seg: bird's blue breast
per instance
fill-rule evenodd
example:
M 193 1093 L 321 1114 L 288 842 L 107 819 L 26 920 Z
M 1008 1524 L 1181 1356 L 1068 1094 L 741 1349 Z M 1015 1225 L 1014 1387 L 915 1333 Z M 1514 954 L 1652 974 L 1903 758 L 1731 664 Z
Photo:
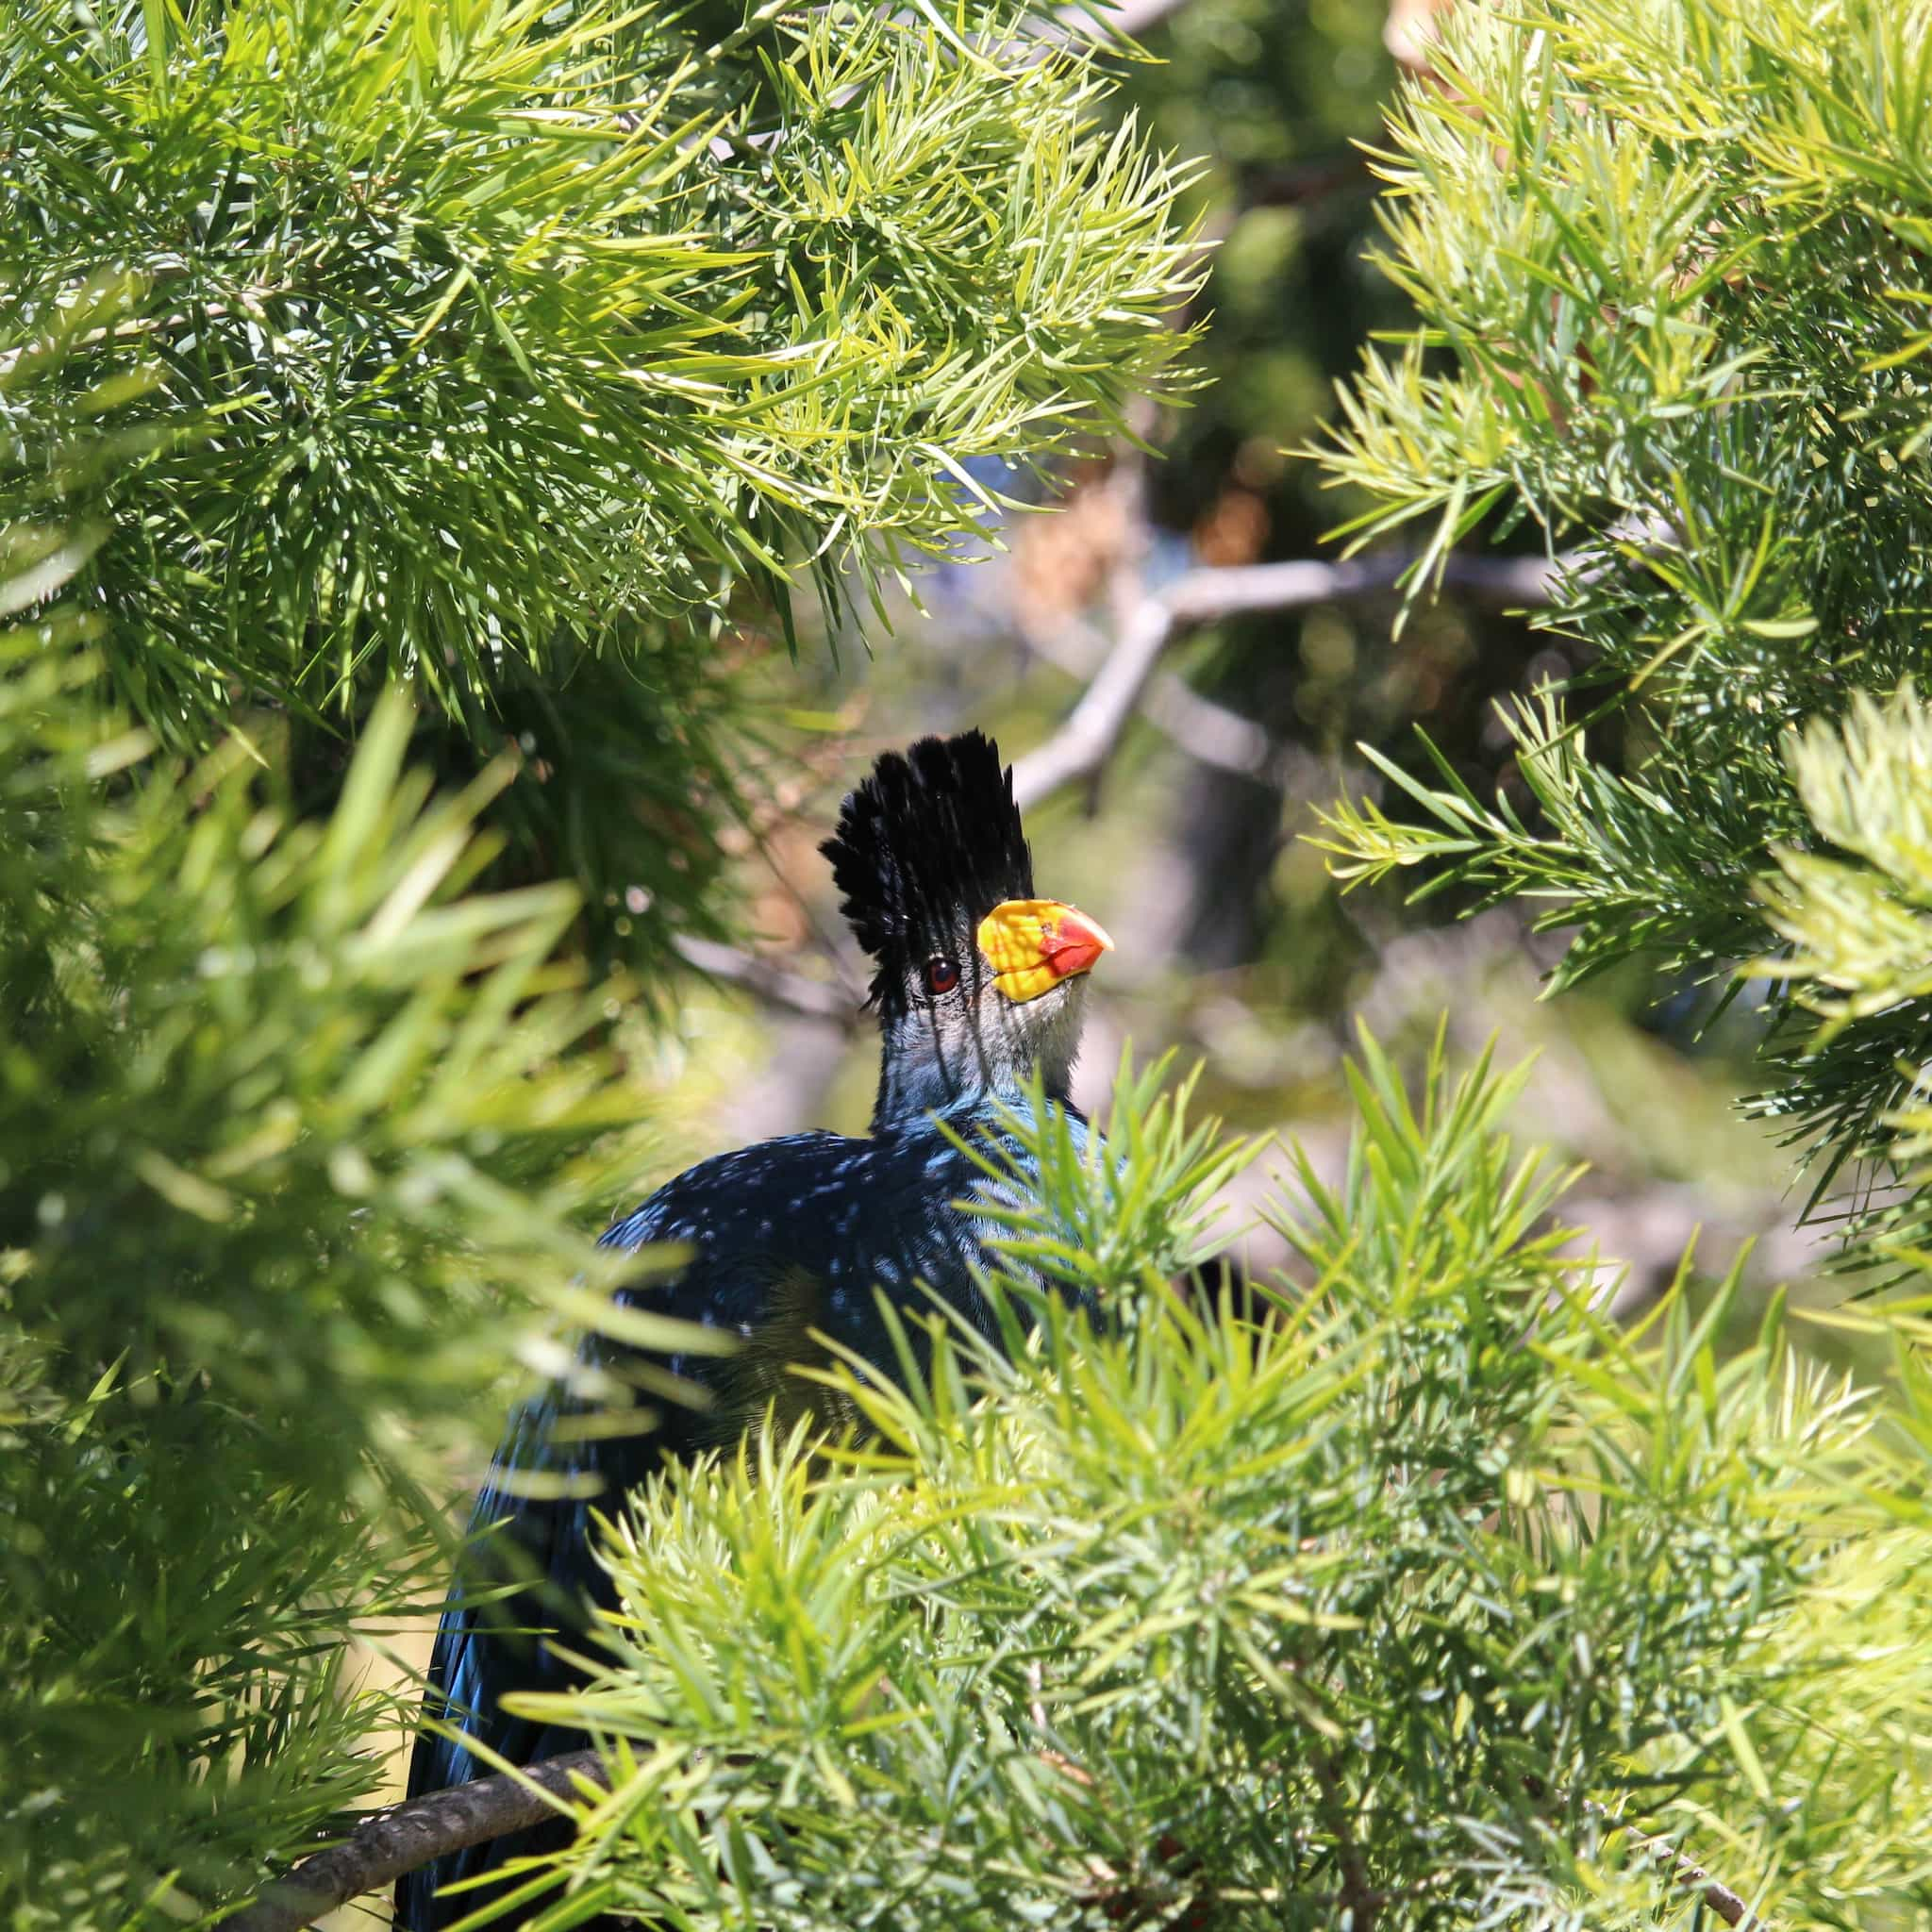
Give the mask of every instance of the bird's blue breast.
M 608 1509 L 664 1462 L 728 1442 L 771 1407 L 786 1424 L 811 1410 L 835 1425 L 844 1419 L 822 1383 L 793 1372 L 826 1359 L 826 1340 L 891 1374 L 898 1357 L 879 1300 L 924 1316 L 936 1294 L 982 1331 L 991 1326 L 979 1278 L 1001 1261 L 990 1245 L 1007 1231 L 981 1206 L 1010 1207 L 1034 1193 L 1032 1166 L 998 1108 L 983 1103 L 887 1124 L 867 1140 L 807 1133 L 705 1160 L 680 1175 L 607 1230 L 604 1244 L 624 1249 L 675 1242 L 690 1252 L 675 1272 L 622 1291 L 630 1305 L 730 1333 L 738 1346 L 726 1355 L 674 1354 L 660 1363 L 705 1391 L 705 1408 L 664 1404 L 650 1432 L 615 1435 L 556 1426 L 569 1401 L 560 1388 L 522 1408 L 476 1511 L 475 1528 L 496 1525 L 452 1592 L 429 1671 L 429 1709 L 461 1724 L 462 1738 L 424 1733 L 412 1765 L 412 1795 L 474 1777 L 479 1764 L 471 1739 L 518 1763 L 580 1745 L 577 1734 L 505 1712 L 508 1691 L 563 1688 L 572 1678 L 562 1652 L 532 1636 L 533 1629 L 580 1627 L 588 1607 L 613 1601 L 612 1580 L 597 1561 L 590 1509 Z M 398 1924 L 422 1932 L 451 1924 L 484 1901 L 481 1893 L 440 1893 L 441 1887 L 551 1842 L 557 1829 L 549 1828 L 455 1854 L 406 1876 L 398 1889 Z M 537 1472 L 580 1479 L 564 1494 L 520 1493 L 514 1477 Z M 625 1352 L 599 1342 L 592 1349 L 621 1374 Z M 1069 1109 L 1069 1126 L 1084 1148 L 1087 1124 Z M 967 1149 L 975 1148 L 1006 1179 L 992 1178 Z M 470 1582 L 498 1586 L 473 1598 Z
M 791 1364 L 824 1353 L 808 1340 L 812 1330 L 886 1368 L 894 1359 L 879 1295 L 910 1313 L 925 1313 L 937 1294 L 982 1330 L 990 1325 L 977 1277 L 998 1262 L 989 1244 L 1003 1229 L 974 1210 L 978 1204 L 1008 1205 L 1031 1193 L 1033 1174 L 1000 1110 L 982 1102 L 936 1118 L 924 1114 L 865 1139 L 805 1133 L 707 1160 L 683 1173 L 605 1234 L 605 1244 L 628 1248 L 662 1241 L 690 1246 L 692 1259 L 675 1275 L 625 1292 L 634 1306 L 731 1332 L 749 1362 L 674 1356 L 665 1365 L 730 1392 L 717 1422 L 721 1435 L 742 1424 L 748 1407 L 779 1392 L 774 1379 Z M 968 1147 L 1013 1177 L 1004 1184 L 991 1179 Z M 1070 1113 L 1070 1126 L 1084 1145 L 1086 1123 Z

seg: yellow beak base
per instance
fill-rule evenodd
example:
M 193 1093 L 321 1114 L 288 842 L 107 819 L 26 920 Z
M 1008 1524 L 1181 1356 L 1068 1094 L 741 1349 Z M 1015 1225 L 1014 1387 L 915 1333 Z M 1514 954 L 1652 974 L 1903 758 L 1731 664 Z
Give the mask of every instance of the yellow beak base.
M 1017 1004 L 1036 999 L 1069 977 L 1090 971 L 1103 953 L 1113 949 L 1113 942 L 1102 927 L 1071 906 L 1049 900 L 1005 901 L 985 917 L 975 932 L 978 948 L 992 969 L 995 984 L 1008 999 Z

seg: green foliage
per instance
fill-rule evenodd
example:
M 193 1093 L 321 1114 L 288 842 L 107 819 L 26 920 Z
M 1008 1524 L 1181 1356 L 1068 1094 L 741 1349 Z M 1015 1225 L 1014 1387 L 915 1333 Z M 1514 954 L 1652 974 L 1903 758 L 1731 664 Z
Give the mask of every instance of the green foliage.
M 430 706 L 424 748 L 459 778 L 508 743 L 530 758 L 502 811 L 527 875 L 575 869 L 593 905 L 633 887 L 687 922 L 716 868 L 708 835 L 730 802 L 741 723 L 717 688 L 730 625 L 762 621 L 799 565 L 835 608 L 949 547 L 979 515 L 967 461 L 1048 455 L 1167 365 L 1186 338 L 1163 324 L 1192 273 L 1171 209 L 1180 178 L 1134 136 L 1093 125 L 1105 87 L 1076 41 L 1031 39 L 1024 0 L 965 0 L 951 12 L 511 4 L 507 0 L 341 0 L 74 9 L 48 0 L 10 0 L 0 15 L 0 271 L 26 360 L 58 342 L 68 400 L 133 367 L 147 453 L 63 493 L 102 533 L 86 579 L 112 614 L 101 661 L 118 697 L 171 746 L 205 746 L 239 707 L 269 705 L 299 720 L 296 764 L 324 800 L 341 774 L 333 749 L 391 676 L 415 677 Z M 103 270 L 119 278 L 123 313 L 93 317 L 87 292 Z M 0 525 L 35 515 L 42 484 L 16 477 Z
M 142 1897 L 172 1872 L 168 1911 L 235 1883 L 371 1789 L 378 1766 L 355 1748 L 388 1700 L 342 1696 L 343 1637 L 437 1591 L 442 1544 L 421 1486 L 453 1453 L 472 1466 L 488 1452 L 515 1361 L 554 1372 L 564 1332 L 597 1313 L 608 1280 L 582 1228 L 612 1186 L 631 1104 L 594 1037 L 605 1008 L 555 952 L 575 903 L 567 887 L 464 894 L 491 848 L 473 826 L 483 791 L 440 800 L 398 769 L 411 721 L 400 699 L 377 711 L 333 818 L 307 824 L 238 743 L 192 767 L 157 766 L 110 803 L 96 789 L 103 770 L 126 770 L 140 744 L 77 726 L 74 689 L 93 670 L 25 630 L 8 635 L 0 708 L 0 1002 L 7 1042 L 0 1130 L 0 1509 L 6 1603 L 0 1699 L 12 1772 L 0 1843 L 0 1889 L 18 1925 L 142 1923 Z
M 1781 876 L 1764 882 L 1768 919 L 1794 950 L 1774 970 L 1816 988 L 1804 1001 L 1826 1022 L 1821 1042 L 1857 1023 L 1932 992 L 1926 968 L 1932 954 L 1932 928 L 1923 909 L 1932 905 L 1932 716 L 1907 684 L 1889 705 L 1857 692 L 1841 729 L 1818 723 L 1790 745 L 1792 780 L 1817 835 L 1847 858 L 1835 858 L 1808 849 L 1779 852 Z
M 1377 500 L 1350 528 L 1362 541 L 1419 517 L 1433 521 L 1432 554 L 1485 524 L 1532 518 L 1565 559 L 1554 625 L 1580 640 L 1588 671 L 1572 683 L 1587 719 L 1539 701 L 1507 717 L 1524 791 L 1487 807 L 1450 773 L 1441 786 L 1397 777 L 1432 824 L 1395 823 L 1370 804 L 1339 808 L 1329 828 L 1348 876 L 1423 865 L 1431 881 L 1549 901 L 1542 923 L 1573 932 L 1558 985 L 1640 952 L 1701 974 L 1721 974 L 1763 950 L 1766 920 L 1789 940 L 1825 917 L 1823 872 L 1801 865 L 1767 889 L 1774 854 L 1883 841 L 1885 800 L 1819 769 L 1858 756 L 1832 737 L 1788 740 L 1806 721 L 1842 719 L 1854 691 L 1887 693 L 1926 672 L 1932 392 L 1923 253 L 1932 232 L 1925 8 L 1851 0 L 1816 13 L 1709 0 L 1569 1 L 1523 10 L 1457 9 L 1447 28 L 1443 88 L 1408 90 L 1383 169 L 1392 186 L 1384 264 L 1417 305 L 1422 325 L 1392 350 L 1371 352 L 1325 457 L 1332 474 Z M 1902 1093 L 1894 1063 L 1920 1058 L 1925 1021 L 1916 995 L 1884 1002 L 1887 1018 L 1807 1048 L 1788 986 L 1769 994 L 1772 1049 L 1784 1084 L 1762 1103 L 1823 1149 L 1822 1178 L 1860 1154 L 1900 1155 L 1879 1124 Z M 1834 790 L 1858 822 L 1815 808 Z M 1924 1224 L 1908 1201 L 1894 1241 Z
M 502 839 L 475 825 L 507 765 L 440 799 L 427 774 L 403 772 L 415 710 L 400 692 L 375 708 L 329 816 L 304 820 L 283 766 L 239 734 L 194 761 L 167 757 L 100 704 L 102 610 L 74 590 L 103 526 L 60 523 L 51 512 L 8 533 L 0 612 L 36 612 L 0 632 L 0 1556 L 7 1605 L 0 1707 L 15 1774 L 0 1815 L 0 1900 L 17 1926 L 171 1924 L 246 1884 L 373 1790 L 380 1769 L 364 1741 L 393 1702 L 346 1686 L 346 1636 L 439 1591 L 446 1544 L 437 1506 L 450 1459 L 476 1466 L 516 1382 L 568 1362 L 565 1335 L 601 1315 L 610 1276 L 583 1231 L 636 1150 L 635 1106 L 599 1038 L 620 986 L 593 990 L 559 948 L 578 899 L 562 882 L 491 894 L 475 890 Z M 14 426 L 0 471 L 23 494 L 82 487 L 146 448 L 138 384 L 48 394 L 67 370 L 53 350 L 15 358 L 2 378 Z M 75 324 L 112 327 L 118 292 L 102 285 Z
M 1013 1321 L 1004 1352 L 936 1316 L 931 1371 L 901 1394 L 849 1368 L 838 1377 L 876 1435 L 838 1447 L 774 1437 L 652 1484 L 608 1545 L 622 1600 L 585 1690 L 529 1704 L 591 1725 L 612 1752 L 613 1790 L 583 1804 L 577 1844 L 531 1874 L 559 1926 L 602 1903 L 679 1928 L 875 1926 L 1691 1925 L 1699 1902 L 1619 1821 L 1674 1834 L 1793 1924 L 1922 1924 L 1931 1906 L 1919 1848 L 1932 1823 L 1922 1740 L 1893 1752 L 1932 1693 L 1923 1643 L 1902 1637 L 1924 1586 L 1887 1598 L 1925 1548 L 1924 1435 L 1876 1436 L 1873 1403 L 1802 1364 L 1774 1310 L 1757 1345 L 1723 1364 L 1712 1351 L 1724 1299 L 1695 1323 L 1679 1296 L 1631 1337 L 1591 1313 L 1596 1273 L 1547 1213 L 1561 1182 L 1498 1131 L 1515 1081 L 1432 1069 L 1416 1104 L 1372 1043 L 1355 1078 L 1361 1121 L 1344 1175 L 1331 1188 L 1302 1169 L 1298 1203 L 1278 1210 L 1309 1278 L 1191 1302 L 1171 1281 L 1208 1243 L 1189 1201 L 1222 1164 L 1173 1105 L 1124 1089 L 1108 1131 L 1115 1158 L 1069 1158 L 1049 1124 L 1030 1129 L 1046 1173 L 1022 1260 L 1051 1274 L 1067 1260 L 1053 1231 L 1084 1220 L 1080 1279 L 1103 1297 L 1094 1322 L 1016 1276 L 998 1285 Z M 1898 1713 L 1873 1738 L 1825 1715 L 1839 1697 Z M 1842 1541 L 1883 1500 L 1895 1520 L 1876 1541 Z
M 608 1028 L 652 983 L 594 980 L 583 959 L 640 914 L 643 963 L 707 908 L 755 730 L 735 671 L 797 569 L 835 606 L 949 546 L 977 514 L 962 463 L 1056 449 L 1167 364 L 1186 339 L 1162 320 L 1191 272 L 1171 215 L 1178 177 L 1135 137 L 1093 125 L 1104 86 L 1075 41 L 1039 42 L 1017 0 L 914 13 L 418 0 L 112 6 L 0 0 L 0 1724 L 10 1748 L 0 1822 L 0 1913 L 15 1927 L 139 1926 L 192 1920 L 286 1863 L 375 1791 L 396 1700 L 348 1684 L 345 1639 L 442 1594 L 445 1492 L 481 1466 L 523 1382 L 572 1373 L 574 1331 L 608 1322 L 613 1266 L 589 1238 L 638 1166 L 638 1103 Z M 632 1309 L 630 1341 L 706 1343 Z M 581 1392 L 625 1407 L 636 1393 L 607 1374 Z

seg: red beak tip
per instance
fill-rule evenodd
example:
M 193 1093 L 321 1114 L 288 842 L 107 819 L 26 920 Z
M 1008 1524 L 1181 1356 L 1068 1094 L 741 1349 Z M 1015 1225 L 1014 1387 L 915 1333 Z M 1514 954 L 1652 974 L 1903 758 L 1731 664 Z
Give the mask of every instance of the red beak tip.
M 1080 915 L 1074 914 L 1062 920 L 1058 926 L 1042 933 L 1041 953 L 1043 960 L 1058 979 L 1089 971 L 1105 952 L 1111 949 L 1111 941 L 1103 930 Z

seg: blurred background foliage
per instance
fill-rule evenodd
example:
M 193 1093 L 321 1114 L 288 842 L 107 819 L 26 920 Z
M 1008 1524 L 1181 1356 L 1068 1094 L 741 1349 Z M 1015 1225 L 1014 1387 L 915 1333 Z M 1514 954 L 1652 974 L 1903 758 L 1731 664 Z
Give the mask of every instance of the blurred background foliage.
M 1832 1251 L 1799 1222 L 1789 1154 L 1734 1107 L 1762 1081 L 1752 1001 L 1719 1011 L 1724 985 L 1644 959 L 1611 966 L 1553 1007 L 1538 999 L 1563 942 L 1531 930 L 1534 913 L 1445 880 L 1418 907 L 1389 887 L 1341 895 L 1310 835 L 1338 795 L 1381 797 L 1390 782 L 1357 749 L 1364 743 L 1420 781 L 1438 775 L 1416 724 L 1474 793 L 1537 809 L 1497 703 L 1593 667 L 1598 648 L 1569 625 L 1539 629 L 1517 613 L 1548 598 L 1541 531 L 1492 513 L 1448 570 L 1441 594 L 1404 611 L 1395 568 L 1421 548 L 1382 539 L 1361 581 L 1338 569 L 1324 534 L 1375 505 L 1368 488 L 1293 454 L 1320 441 L 1371 337 L 1416 325 L 1411 297 L 1371 258 L 1385 244 L 1375 163 L 1400 68 L 1391 46 L 1426 58 L 1428 9 L 1190 0 L 1124 14 L 1153 59 L 1127 69 L 1124 94 L 1158 136 L 1203 164 L 1191 195 L 1211 250 L 1205 287 L 1180 315 L 1204 326 L 1193 358 L 1213 381 L 1134 421 L 1155 459 L 1124 441 L 1062 467 L 1059 514 L 1004 518 L 999 554 L 924 580 L 923 610 L 902 609 L 891 649 L 815 654 L 774 670 L 774 694 L 827 735 L 824 754 L 806 747 L 771 820 L 737 835 L 752 912 L 743 937 L 763 960 L 845 989 L 861 983 L 841 942 L 811 841 L 863 749 L 955 722 L 988 722 L 1015 755 L 1050 740 L 1139 610 L 1210 571 L 1325 558 L 1324 582 L 1194 629 L 1166 652 L 1099 778 L 1045 796 L 1028 817 L 1046 886 L 1096 911 L 1123 943 L 1097 979 L 1086 1097 L 1103 1096 L 1120 1041 L 1202 1057 L 1211 1103 L 1241 1126 L 1293 1135 L 1338 1161 L 1346 1125 L 1341 1063 L 1356 1013 L 1402 1049 L 1419 1049 L 1446 1008 L 1458 1048 L 1538 1054 L 1519 1125 L 1591 1165 L 1573 1216 L 1628 1275 L 1630 1305 L 1659 1289 L 1694 1236 L 1703 1264 L 1720 1273 L 1748 1241 L 1753 1283 L 1807 1276 Z M 681 1017 L 683 1091 L 721 1141 L 822 1118 L 859 1124 L 870 1090 L 868 1040 L 730 990 L 693 992 Z M 1592 727 L 1614 760 L 1636 727 L 1611 717 Z M 1249 1248 L 1257 1266 L 1285 1258 L 1264 1229 Z

